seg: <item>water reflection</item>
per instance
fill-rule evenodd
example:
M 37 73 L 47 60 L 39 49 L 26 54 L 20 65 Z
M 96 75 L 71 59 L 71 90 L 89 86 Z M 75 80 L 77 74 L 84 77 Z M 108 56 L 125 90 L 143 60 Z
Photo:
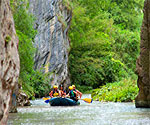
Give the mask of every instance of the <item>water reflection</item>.
M 88 104 L 82 101 L 80 106 L 68 107 L 50 107 L 49 104 L 44 103 L 43 100 L 34 100 L 36 101 L 32 101 L 32 106 L 28 107 L 18 108 L 18 113 L 16 114 L 10 114 L 9 118 L 8 125 L 144 125 L 150 125 L 150 109 L 136 109 L 134 103 L 113 103 L 111 102 L 107 103 L 103 103 L 94 101 L 92 104 Z M 89 95 L 84 95 L 84 97 L 91 96 Z

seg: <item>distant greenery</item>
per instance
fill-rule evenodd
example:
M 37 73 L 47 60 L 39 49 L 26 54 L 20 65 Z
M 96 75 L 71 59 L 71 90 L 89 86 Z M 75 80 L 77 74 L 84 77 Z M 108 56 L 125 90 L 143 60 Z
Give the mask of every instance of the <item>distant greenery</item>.
M 136 60 L 139 53 L 140 31 L 141 24 L 143 15 L 142 12 L 143 4 L 144 0 L 100 0 L 75 0 L 70 2 L 73 6 L 73 13 L 71 27 L 69 33 L 69 37 L 71 41 L 71 49 L 69 57 L 69 69 L 71 76 L 71 80 L 72 84 L 76 84 L 79 90 L 86 91 L 89 89 L 96 88 L 102 85 L 109 83 L 117 83 L 122 80 L 136 75 L 134 73 L 136 64 Z
M 16 31 L 19 38 L 19 46 L 20 64 L 20 78 L 19 83 L 22 87 L 22 89 L 21 91 L 25 92 L 28 96 L 30 98 L 34 98 L 34 96 L 38 97 L 43 96 L 48 93 L 50 86 L 49 84 L 48 84 L 50 80 L 47 74 L 44 75 L 41 71 L 34 71 L 34 57 L 35 49 L 33 45 L 35 34 L 36 36 L 37 32 L 34 28 L 34 17 L 29 13 L 28 12 L 29 3 L 28 0 L 10 0 L 12 12 L 13 12 L 13 19 L 14 17 Z
M 93 90 L 92 96 L 94 100 L 102 101 L 106 101 L 121 102 L 128 102 L 134 100 L 137 95 L 138 91 L 138 86 L 137 88 L 136 80 L 126 79 L 123 80 L 119 82 L 109 83 L 108 83 L 100 88 Z
M 71 77 L 73 81 L 74 82 L 81 85 L 91 86 L 94 88 L 98 87 L 99 85 L 103 85 L 104 83 L 117 81 L 121 80 L 121 78 L 126 76 L 127 73 L 125 69 L 126 69 L 125 65 L 119 60 L 114 59 L 113 57 L 114 53 L 112 52 L 111 51 L 110 43 L 98 42 L 91 42 L 89 47 L 89 43 L 81 44 L 76 47 L 73 47 L 71 51 L 72 55 L 70 55 L 70 65 Z M 103 51 L 98 50 L 101 48 Z

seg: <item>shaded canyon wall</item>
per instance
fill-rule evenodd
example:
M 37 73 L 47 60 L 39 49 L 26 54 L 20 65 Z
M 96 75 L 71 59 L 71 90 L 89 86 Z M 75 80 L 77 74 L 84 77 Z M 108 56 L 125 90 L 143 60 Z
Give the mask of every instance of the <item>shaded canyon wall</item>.
M 68 4 L 67 3 L 68 7 L 65 6 L 63 0 L 30 0 L 30 10 L 29 10 L 36 18 L 35 25 L 35 29 L 37 29 L 38 33 L 35 38 L 35 45 L 36 49 L 35 60 L 35 69 L 39 69 L 42 67 L 44 67 L 45 72 L 52 72 L 51 78 L 53 79 L 51 83 L 53 86 L 53 84 L 57 84 L 58 85 L 62 83 L 63 85 L 65 82 L 65 85 L 70 84 L 70 82 L 67 63 L 68 63 L 68 55 L 70 46 L 69 45 L 69 41 L 67 35 L 68 30 L 70 26 L 71 16 L 71 11 Z
M 7 121 L 11 99 L 13 90 L 16 85 L 18 81 L 20 66 L 19 57 L 17 48 L 18 42 L 18 40 L 16 36 L 16 31 L 15 31 L 13 18 L 11 12 L 9 1 L 10 0 L 0 0 L 0 124 L 2 125 L 7 123 Z
M 141 38 L 140 51 L 140 55 L 137 61 L 137 69 L 136 69 L 138 76 L 138 83 L 139 91 L 138 95 L 135 100 L 136 107 L 141 107 L 150 108 L 150 0 L 145 0 L 144 7 L 143 11 L 144 13 L 143 23 L 141 29 Z

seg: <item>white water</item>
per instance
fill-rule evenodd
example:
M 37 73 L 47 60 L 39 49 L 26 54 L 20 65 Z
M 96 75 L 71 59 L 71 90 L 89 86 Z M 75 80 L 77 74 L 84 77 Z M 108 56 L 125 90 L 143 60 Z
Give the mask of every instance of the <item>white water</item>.
M 33 105 L 29 107 L 22 107 L 18 108 L 18 113 L 14 114 L 10 114 L 9 118 L 8 125 L 150 125 L 150 109 L 143 109 L 135 108 L 135 104 L 133 103 L 113 103 L 111 102 L 103 103 L 95 101 L 94 100 L 92 104 L 84 103 L 86 102 L 80 100 L 81 104 L 80 106 L 66 107 L 50 107 L 49 104 L 43 103 L 45 102 L 41 99 L 39 99 L 31 102 Z M 90 95 L 84 95 L 83 99 L 84 97 L 90 97 Z

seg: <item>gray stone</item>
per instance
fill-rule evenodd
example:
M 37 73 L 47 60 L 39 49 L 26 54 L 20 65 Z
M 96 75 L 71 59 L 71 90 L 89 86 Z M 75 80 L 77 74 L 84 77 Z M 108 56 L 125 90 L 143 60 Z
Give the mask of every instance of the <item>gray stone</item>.
M 143 12 L 144 12 L 143 25 L 142 23 L 141 34 L 141 38 L 140 51 L 140 55 L 138 59 L 137 60 L 137 66 L 136 71 L 138 75 L 138 83 L 139 91 L 138 95 L 135 100 L 135 103 L 136 107 L 141 107 L 150 108 L 150 65 L 149 67 L 150 59 L 150 0 L 145 0 Z
M 28 97 L 24 92 L 19 91 L 17 97 L 17 106 L 30 106 L 31 105 Z
M 34 14 L 36 18 L 35 27 L 37 29 L 38 33 L 34 39 L 35 43 L 36 50 L 35 59 L 35 69 L 39 69 L 43 67 L 45 67 L 45 72 L 52 72 L 51 78 L 53 78 L 53 81 L 51 82 L 52 86 L 54 84 L 60 85 L 61 83 L 66 85 L 70 84 L 70 82 L 68 70 L 68 53 L 69 47 L 70 47 L 68 38 L 67 33 L 70 26 L 71 17 L 72 13 L 68 8 L 64 6 L 62 0 L 30 0 L 30 9 L 29 11 Z
M 19 74 L 20 68 L 20 64 L 17 46 L 18 46 L 18 39 L 16 35 L 16 31 L 15 31 L 13 18 L 11 12 L 9 1 L 10 0 L 0 0 L 0 124 L 2 125 L 6 125 L 7 123 L 8 116 L 11 100 L 13 90 L 18 81 Z

